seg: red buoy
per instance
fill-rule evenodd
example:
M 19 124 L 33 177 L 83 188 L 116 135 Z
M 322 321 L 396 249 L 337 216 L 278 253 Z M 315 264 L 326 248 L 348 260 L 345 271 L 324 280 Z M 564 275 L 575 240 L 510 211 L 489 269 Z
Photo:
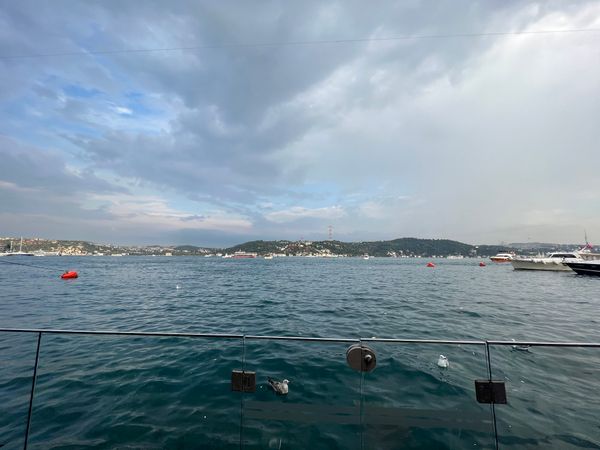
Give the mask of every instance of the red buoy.
M 435 266 L 436 265 L 432 262 L 428 262 L 426 266 L 427 267 L 434 268 Z
M 64 279 L 71 279 L 78 278 L 78 273 L 75 271 L 67 271 L 61 275 L 61 278 Z
M 484 263 L 483 261 L 479 263 L 480 268 L 481 267 L 485 267 L 486 266 L 485 261 Z

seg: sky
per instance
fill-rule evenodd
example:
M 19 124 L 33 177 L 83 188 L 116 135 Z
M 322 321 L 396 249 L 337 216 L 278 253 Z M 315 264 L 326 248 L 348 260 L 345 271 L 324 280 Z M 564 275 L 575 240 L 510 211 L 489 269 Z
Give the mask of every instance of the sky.
M 330 225 L 335 239 L 349 241 L 380 240 L 409 237 L 454 239 L 473 244 L 497 244 L 503 242 L 583 243 L 585 229 L 592 243 L 600 238 L 600 1 L 538 1 L 408 0 L 395 2 L 333 1 L 111 1 L 30 1 L 4 2 L 0 12 L 0 236 L 31 236 L 123 244 L 182 244 L 224 246 L 255 239 L 327 239 Z

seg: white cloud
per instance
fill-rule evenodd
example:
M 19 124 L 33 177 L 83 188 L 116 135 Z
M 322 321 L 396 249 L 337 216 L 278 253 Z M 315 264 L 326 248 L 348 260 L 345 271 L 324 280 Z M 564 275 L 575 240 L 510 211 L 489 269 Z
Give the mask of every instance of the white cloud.
M 115 106 L 114 108 L 115 112 L 116 112 L 121 115 L 132 115 L 133 113 L 133 112 L 130 108 L 119 106 Z
M 111 215 L 112 226 L 118 228 L 142 227 L 147 230 L 152 229 L 167 231 L 192 229 L 197 230 L 213 230 L 231 232 L 247 232 L 252 228 L 252 223 L 249 219 L 238 214 L 229 213 L 221 210 L 210 210 L 199 213 L 194 213 L 177 209 L 170 206 L 166 200 L 158 196 L 146 196 L 122 194 L 112 194 L 108 195 L 91 195 L 89 201 L 95 208 L 99 205 Z
M 286 209 L 272 212 L 265 215 L 266 219 L 272 222 L 281 223 L 291 222 L 307 218 L 314 219 L 338 219 L 344 217 L 346 214 L 345 210 L 340 206 L 333 206 L 317 208 L 309 208 L 296 206 Z

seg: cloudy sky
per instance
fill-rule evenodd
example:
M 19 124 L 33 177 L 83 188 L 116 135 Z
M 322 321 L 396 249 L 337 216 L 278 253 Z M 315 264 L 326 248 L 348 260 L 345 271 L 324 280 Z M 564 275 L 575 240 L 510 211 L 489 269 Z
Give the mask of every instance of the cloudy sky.
M 442 0 L 385 2 L 109 1 L 56 1 L 3 2 L 0 12 L 0 235 L 85 239 L 99 242 L 224 245 L 252 239 L 325 239 L 329 224 L 339 240 L 374 240 L 409 236 L 448 238 L 473 243 L 528 241 L 582 242 L 584 228 L 594 243 L 600 236 L 600 1 L 474 1 Z

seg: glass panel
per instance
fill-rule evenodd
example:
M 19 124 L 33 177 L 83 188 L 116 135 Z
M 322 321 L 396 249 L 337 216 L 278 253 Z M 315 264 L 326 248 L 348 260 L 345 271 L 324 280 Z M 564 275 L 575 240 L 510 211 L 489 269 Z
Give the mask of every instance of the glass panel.
M 244 395 L 242 440 L 245 449 L 281 449 L 288 448 L 325 449 L 341 448 L 346 449 L 359 449 L 361 444 L 360 409 L 360 373 L 352 370 L 346 363 L 346 350 L 351 344 L 342 343 L 264 340 L 246 340 L 246 371 L 256 371 L 257 388 L 255 393 Z M 277 395 L 267 381 L 268 376 L 278 380 L 289 379 L 289 394 Z
M 508 405 L 496 405 L 496 412 L 500 449 L 544 449 L 555 448 L 563 450 L 572 450 L 584 448 L 600 448 L 600 428 L 598 416 L 600 412 L 600 394 L 598 376 L 600 372 L 600 348 L 542 347 L 527 348 L 508 346 L 491 346 L 492 371 L 495 379 L 505 380 Z
M 17 449 L 22 449 L 24 444 L 24 434 L 26 429 L 27 415 L 29 403 L 37 343 L 37 334 L 31 333 L 6 333 L 0 333 L 0 446 L 2 450 Z
M 240 416 L 240 397 L 232 394 L 230 386 L 231 371 L 242 365 L 242 349 L 241 340 L 218 339 L 62 335 L 43 335 L 30 441 L 30 448 L 78 448 L 89 446 L 96 448 L 197 448 L 202 447 L 239 448 Z
M 476 399 L 474 383 L 475 379 L 488 379 L 487 362 L 484 345 L 403 344 L 366 341 L 362 343 L 375 351 L 378 366 L 372 371 L 365 374 L 363 388 L 363 415 L 365 448 L 382 449 L 494 449 L 495 437 L 490 405 L 479 404 Z M 445 356 L 449 365 L 446 369 L 438 366 L 445 363 L 440 360 L 440 355 Z

